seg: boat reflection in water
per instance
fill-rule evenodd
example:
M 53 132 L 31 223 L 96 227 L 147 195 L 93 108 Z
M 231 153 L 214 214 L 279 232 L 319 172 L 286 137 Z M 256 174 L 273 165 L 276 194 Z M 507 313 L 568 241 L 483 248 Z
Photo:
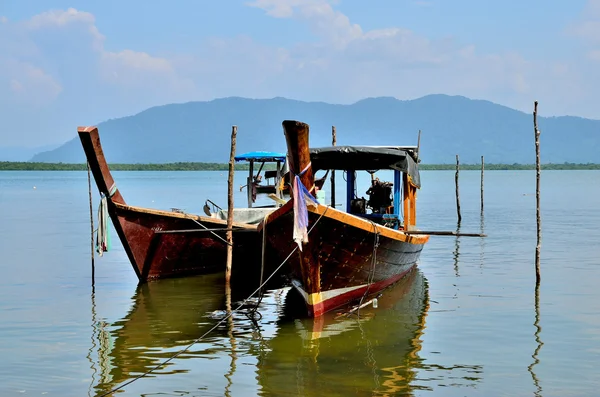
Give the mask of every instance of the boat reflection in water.
M 419 356 L 429 304 L 427 283 L 420 270 L 414 270 L 379 298 L 378 308 L 368 306 L 346 317 L 332 312 L 316 318 L 298 318 L 297 309 L 306 315 L 304 302 L 295 289 L 287 288 L 268 292 L 259 307 L 262 317 L 258 322 L 259 331 L 243 313 L 236 314 L 232 322 L 225 322 L 199 343 L 151 375 L 161 383 L 136 384 L 136 389 L 153 393 L 174 392 L 195 395 L 201 390 L 206 395 L 248 395 L 278 396 L 282 395 L 323 396 L 367 394 L 372 395 L 411 395 L 413 391 L 441 386 L 475 386 L 480 379 L 482 369 L 478 366 L 463 366 L 447 367 L 429 364 L 431 354 L 425 359 Z M 97 326 L 90 351 L 97 350 L 98 360 L 92 363 L 94 392 L 89 394 L 100 395 L 154 367 L 202 335 L 221 319 L 226 303 L 222 274 L 162 280 L 139 286 L 134 295 L 132 308 L 123 319 L 109 325 Z M 234 287 L 233 307 L 251 293 Z M 152 382 L 145 377 L 138 382 Z
M 215 322 L 206 315 L 225 306 L 223 274 L 213 274 L 204 276 L 160 280 L 139 285 L 132 299 L 133 303 L 131 309 L 124 318 L 110 325 L 97 323 L 96 340 L 98 355 L 97 372 L 95 384 L 96 393 L 100 395 L 157 365 L 210 329 Z M 190 351 L 178 356 L 177 360 L 210 356 L 211 352 L 210 345 L 194 345 Z M 178 372 L 169 368 L 176 362 L 172 362 L 154 372 L 152 376 L 161 376 Z
M 480 380 L 482 370 L 481 366 L 457 366 L 447 367 L 429 364 L 419 356 L 429 304 L 427 281 L 419 270 L 415 269 L 406 277 L 385 292 L 378 300 L 378 308 L 365 307 L 357 314 L 343 315 L 327 313 L 319 318 L 291 319 L 282 319 L 276 336 L 266 342 L 268 346 L 258 364 L 258 379 L 262 389 L 262 395 L 269 396 L 291 395 L 311 396 L 381 395 L 386 396 L 410 395 L 417 390 L 428 390 L 444 384 L 444 377 L 450 381 L 447 386 L 473 386 Z M 292 289 L 286 299 L 286 309 L 293 313 L 296 305 L 303 305 Z

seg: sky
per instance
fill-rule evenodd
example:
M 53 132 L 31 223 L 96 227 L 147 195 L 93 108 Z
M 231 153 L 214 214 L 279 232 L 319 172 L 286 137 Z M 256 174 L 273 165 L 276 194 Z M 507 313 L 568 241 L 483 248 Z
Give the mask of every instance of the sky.
M 110 0 L 0 0 L 0 146 L 38 146 L 62 143 L 76 136 L 77 125 L 92 125 L 108 119 L 131 115 L 153 106 L 234 96 L 257 98 L 287 97 L 300 100 L 350 104 L 366 97 L 390 96 L 405 100 L 438 93 L 484 99 L 531 113 L 534 99 L 539 101 L 539 115 L 571 115 L 600 119 L 600 0 L 543 1 L 539 0 L 273 0 L 176 0 L 172 1 Z

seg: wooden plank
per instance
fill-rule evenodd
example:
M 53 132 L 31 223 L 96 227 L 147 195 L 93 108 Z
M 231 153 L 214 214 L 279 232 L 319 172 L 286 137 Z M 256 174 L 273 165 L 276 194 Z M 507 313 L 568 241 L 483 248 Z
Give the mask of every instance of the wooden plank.
M 406 234 L 423 235 L 431 235 L 446 236 L 469 237 L 487 237 L 487 234 L 475 233 L 463 233 L 452 231 L 429 231 L 413 230 L 403 232 Z

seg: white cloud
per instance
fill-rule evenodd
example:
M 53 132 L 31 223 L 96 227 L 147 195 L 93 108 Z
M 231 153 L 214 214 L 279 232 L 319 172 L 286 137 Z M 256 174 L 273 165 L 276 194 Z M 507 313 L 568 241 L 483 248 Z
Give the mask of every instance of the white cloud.
M 587 54 L 587 56 L 590 60 L 598 62 L 600 62 L 600 49 L 593 49 L 595 50 L 590 50 Z
M 344 46 L 350 41 L 363 37 L 363 32 L 361 28 L 358 24 L 352 24 L 347 16 L 340 12 L 333 9 L 332 5 L 327 0 L 257 0 L 247 5 L 259 8 L 264 9 L 268 15 L 278 18 L 296 18 L 308 22 L 315 34 L 319 35 L 329 43 L 339 48 Z
M 115 52 L 106 50 L 104 46 L 105 38 L 99 31 L 93 14 L 72 8 L 65 10 L 53 10 L 40 13 L 21 23 L 9 24 L 10 34 L 14 38 L 20 37 L 20 43 L 16 45 L 10 41 L 0 41 L 0 58 L 8 62 L 20 62 L 30 66 L 35 72 L 21 74 L 16 81 L 24 87 L 32 87 L 38 84 L 44 85 L 48 93 L 47 99 L 56 99 L 62 89 L 55 89 L 61 85 L 56 81 L 74 78 L 73 74 L 86 74 L 80 81 L 88 80 L 95 83 L 100 79 L 113 84 L 120 89 L 141 88 L 146 92 L 150 85 L 165 91 L 189 90 L 190 82 L 186 79 L 180 78 L 169 60 L 142 52 L 127 49 Z M 0 71 L 0 77 L 14 79 L 5 71 Z M 49 37 L 54 39 L 53 47 L 48 47 Z M 25 54 L 23 48 L 30 48 Z M 74 58 L 78 63 L 73 63 Z
M 51 76 L 41 69 L 29 63 L 13 60 L 0 59 L 0 84 L 4 81 L 11 99 L 16 102 L 30 104 L 37 106 L 43 105 L 56 99 L 62 90 L 61 85 Z
M 567 33 L 582 39 L 586 42 L 593 45 L 600 45 L 600 0 L 588 0 L 579 19 L 570 24 L 567 28 Z
M 290 58 L 308 79 L 329 80 L 321 84 L 329 86 L 338 94 L 338 98 L 327 98 L 333 100 L 345 97 L 349 101 L 376 95 L 389 95 L 406 99 L 431 93 L 444 92 L 484 98 L 495 91 L 505 92 L 509 90 L 516 95 L 528 94 L 533 88 L 530 81 L 535 73 L 530 63 L 517 54 L 487 54 L 478 52 L 473 45 L 459 45 L 454 41 L 446 38 L 432 39 L 419 35 L 412 31 L 401 27 L 384 28 L 365 31 L 357 24 L 351 22 L 347 16 L 334 9 L 331 2 L 324 0 L 257 0 L 249 5 L 264 9 L 268 15 L 279 18 L 294 18 L 308 24 L 322 40 L 317 44 L 296 47 L 291 51 Z
M 317 40 L 303 41 L 283 47 L 263 44 L 247 36 L 198 40 L 187 52 L 166 55 L 125 48 L 107 49 L 105 38 L 96 26 L 96 17 L 91 13 L 74 9 L 47 11 L 22 22 L 0 19 L 0 103 L 18 103 L 21 109 L 27 104 L 32 106 L 30 114 L 41 115 L 36 109 L 44 105 L 50 114 L 60 114 L 65 125 L 73 124 L 67 113 L 82 123 L 130 114 L 154 105 L 229 96 L 264 97 L 283 96 L 299 99 L 346 103 L 373 96 L 392 96 L 402 99 L 410 99 L 433 93 L 446 93 L 491 100 L 528 111 L 534 98 L 542 100 L 548 113 L 573 113 L 592 112 L 593 106 L 584 111 L 579 104 L 592 97 L 598 84 L 588 82 L 597 70 L 572 59 L 564 62 L 531 59 L 514 52 L 491 53 L 484 48 L 444 37 L 429 37 L 401 26 L 381 27 L 369 30 L 352 21 L 337 8 L 335 1 L 317 0 L 256 0 L 248 5 L 265 10 L 267 17 L 288 18 L 291 25 L 304 23 L 314 34 Z M 581 54 L 582 62 L 597 67 L 600 55 L 596 25 L 600 19 L 600 0 L 589 1 L 586 11 L 570 33 L 584 39 L 587 47 Z M 22 117 L 9 115 L 0 121 L 0 130 L 12 119 L 13 125 L 20 125 Z M 82 94 L 92 93 L 84 101 L 80 100 Z M 110 37 L 112 44 L 120 39 Z
M 93 25 L 95 22 L 95 17 L 90 13 L 76 10 L 73 7 L 66 10 L 53 10 L 44 12 L 33 16 L 26 22 L 26 26 L 31 29 L 40 29 L 48 27 L 62 27 L 74 22 L 81 22 Z

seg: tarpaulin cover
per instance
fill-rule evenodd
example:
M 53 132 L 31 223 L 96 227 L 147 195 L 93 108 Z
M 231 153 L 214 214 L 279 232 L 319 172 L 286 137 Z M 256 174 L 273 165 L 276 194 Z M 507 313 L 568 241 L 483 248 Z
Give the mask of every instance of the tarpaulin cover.
M 310 148 L 310 154 L 313 170 L 379 170 L 388 169 L 397 170 L 408 174 L 412 183 L 417 187 L 420 187 L 420 180 L 418 166 L 413 158 L 406 148 L 396 147 L 356 146 L 330 146 L 332 147 Z
M 255 152 L 250 152 L 236 156 L 235 157 L 235 161 L 248 161 L 252 160 L 257 161 L 276 162 L 278 161 L 283 162 L 287 158 L 285 153 L 272 152 L 264 151 L 253 151 Z

